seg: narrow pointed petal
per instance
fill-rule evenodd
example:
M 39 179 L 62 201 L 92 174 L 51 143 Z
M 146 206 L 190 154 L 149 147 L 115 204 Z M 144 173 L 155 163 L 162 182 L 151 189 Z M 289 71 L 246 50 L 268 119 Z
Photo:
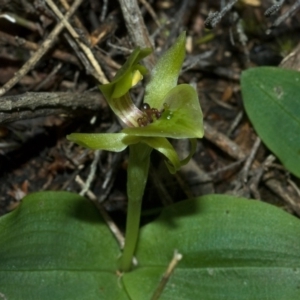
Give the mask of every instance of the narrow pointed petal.
M 196 151 L 197 141 L 196 139 L 189 139 L 190 143 L 190 150 L 189 154 L 185 159 L 181 160 L 181 166 L 183 166 L 187 164 L 193 156 L 194 155 Z
M 195 139 L 190 139 L 191 146 L 189 155 L 184 159 L 180 161 L 180 167 L 178 168 L 176 168 L 172 163 L 171 165 L 170 161 L 166 161 L 166 164 L 170 173 L 173 174 L 177 172 L 180 168 L 188 163 L 194 154 L 196 150 L 197 140 Z
M 169 141 L 165 138 L 155 137 L 157 138 L 140 138 L 140 142 L 144 143 L 153 148 L 161 153 L 168 159 L 167 166 L 169 170 L 172 174 L 176 173 L 176 171 L 180 169 L 181 163 L 177 154 L 175 150 Z
M 184 60 L 185 54 L 185 45 L 186 37 L 184 31 L 178 38 L 173 46 L 163 54 L 151 72 L 151 78 L 149 83 L 146 88 L 146 90 L 144 102 L 149 104 L 150 106 L 159 109 L 163 108 L 164 99 L 169 91 L 177 85 L 178 77 Z
M 190 139 L 191 146 L 189 155 L 184 159 L 180 160 L 177 153 L 171 143 L 165 138 L 161 138 L 155 137 L 157 138 L 141 138 L 139 142 L 144 143 L 158 151 L 164 155 L 164 156 L 169 160 L 165 161 L 169 171 L 171 174 L 175 174 L 180 168 L 181 166 L 186 165 L 194 154 L 196 149 L 196 139 Z
M 173 138 L 177 139 L 184 138 L 202 138 L 204 133 L 203 122 L 203 115 L 200 106 L 197 93 L 193 87 L 187 84 L 183 84 L 177 86 L 170 91 L 163 101 L 168 105 L 168 109 L 162 114 L 161 118 L 144 127 L 126 128 L 121 131 L 131 135 L 154 137 L 154 136 Z
M 137 143 L 140 138 L 135 136 L 129 136 L 123 133 L 101 133 L 97 134 L 89 133 L 90 134 L 84 133 L 73 133 L 69 135 L 68 134 L 67 139 L 77 144 L 90 149 L 97 150 L 99 149 L 108 151 L 119 152 L 125 149 L 128 145 Z

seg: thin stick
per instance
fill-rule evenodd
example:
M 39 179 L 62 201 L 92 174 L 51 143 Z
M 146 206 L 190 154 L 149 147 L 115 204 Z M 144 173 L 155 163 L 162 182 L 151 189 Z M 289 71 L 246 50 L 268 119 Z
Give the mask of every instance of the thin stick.
M 108 4 L 108 0 L 103 0 L 102 10 L 101 13 L 100 20 L 102 23 L 105 19 L 107 12 Z
M 145 0 L 139 0 L 139 2 L 143 4 L 146 9 L 153 19 L 158 27 L 161 27 L 161 25 L 159 20 L 154 10 L 150 4 Z
M 152 300 L 158 300 L 161 295 L 169 279 L 177 265 L 182 258 L 183 256 L 176 250 L 175 249 L 173 257 L 171 261 L 168 266 L 168 267 L 161 280 L 151 299 Z
M 47 78 L 44 78 L 35 88 L 34 86 L 34 91 L 38 91 L 44 87 L 46 85 L 52 80 L 53 80 L 53 78 L 61 68 L 63 63 L 59 62 L 46 77 Z
M 300 196 L 300 190 L 296 184 L 291 179 L 287 179 L 287 181 L 292 187 L 295 191 L 297 194 L 299 198 Z
M 29 29 L 30 30 L 39 32 L 42 36 L 42 30 L 41 26 L 37 23 L 32 22 L 17 15 L 12 13 L 5 13 L 0 15 L 0 18 L 4 18 L 12 23 L 14 23 L 19 24 L 19 25 Z
M 264 15 L 267 17 L 269 17 L 275 14 L 279 11 L 283 4 L 284 4 L 285 0 L 281 0 L 279 1 L 278 1 L 265 11 Z
M 204 123 L 205 131 L 205 138 L 216 145 L 222 150 L 226 152 L 231 157 L 238 160 L 242 159 L 242 160 L 246 158 L 248 154 L 241 149 L 238 145 L 223 134 L 219 132 L 210 126 L 206 122 Z M 283 190 L 281 186 L 281 182 L 279 180 L 272 178 L 263 178 L 264 184 L 276 194 L 289 204 L 296 213 L 300 216 L 300 208 L 292 197 L 287 189 Z M 255 167 L 259 167 L 261 164 L 254 160 Z
M 211 12 L 205 21 L 205 26 L 210 29 L 214 28 L 221 20 L 230 9 L 231 11 L 231 9 L 238 0 L 231 0 L 219 13 L 219 11 L 212 13 Z
M 185 16 L 187 12 L 188 4 L 189 0 L 183 0 L 185 1 L 181 1 L 179 10 L 178 11 L 174 17 L 175 21 L 176 20 L 172 26 L 167 40 L 164 44 L 163 49 L 164 52 L 172 43 L 175 37 L 176 36 L 177 36 Z
M 223 180 L 222 176 L 224 175 L 222 174 L 229 172 L 229 171 L 233 172 L 239 168 L 240 168 L 241 164 L 245 161 L 245 159 L 241 159 L 237 161 L 218 169 L 207 174 L 210 177 L 208 178 L 212 178 L 211 181 L 217 182 L 215 181 Z
M 89 174 L 84 186 L 79 194 L 83 197 L 90 188 L 90 186 L 93 181 L 94 180 L 97 168 L 98 160 L 99 162 L 101 152 L 100 150 L 96 150 L 95 152 L 94 150 L 94 158 L 91 165 Z
M 242 109 L 236 116 L 231 125 L 229 129 L 226 134 L 228 135 L 226 136 L 230 136 L 231 134 L 236 128 L 238 126 L 244 115 L 244 111 Z
M 289 10 L 277 19 L 276 20 L 272 25 L 272 29 L 273 28 L 278 26 L 287 19 L 289 18 L 300 9 L 300 0 L 297 0 Z M 267 31 L 268 34 L 271 31 Z
M 205 134 L 205 138 L 207 139 L 216 145 L 230 156 L 233 158 L 238 160 L 243 159 L 246 157 L 246 153 L 243 153 L 240 148 L 235 142 L 230 139 L 225 135 L 219 132 L 211 126 L 206 122 L 204 122 Z
M 135 46 L 145 47 L 152 48 L 152 45 L 147 28 L 146 27 L 141 13 L 138 5 L 137 0 L 119 0 L 123 15 L 128 31 L 129 35 Z M 144 59 L 146 66 L 150 71 L 152 69 L 155 63 L 155 58 L 153 54 Z
M 242 176 L 242 179 L 243 183 L 246 183 L 247 181 L 249 170 L 254 160 L 256 154 L 260 145 L 261 145 L 261 140 L 258 136 L 255 141 L 248 157 L 241 172 Z
M 77 28 L 82 32 L 81 35 L 84 34 L 86 39 L 89 40 L 89 33 L 80 20 L 75 14 L 72 19 L 73 20 L 76 27 Z M 60 0 L 60 2 L 67 12 L 70 8 L 70 7 L 67 1 L 65 0 Z
M 36 51 L 39 49 L 40 45 L 37 44 L 33 42 L 29 41 L 26 40 L 17 36 L 13 36 L 1 31 L 0 32 L 0 41 L 14 46 Z M 66 52 L 64 52 L 60 50 L 55 50 L 51 53 L 52 57 L 53 57 L 66 62 L 74 64 L 80 67 L 80 63 L 77 58 L 73 55 Z
M 80 49 L 77 43 L 76 42 L 69 33 L 65 32 L 64 31 L 63 35 L 65 39 L 66 39 L 70 46 L 76 54 L 78 58 L 81 62 L 85 68 L 87 74 L 92 74 L 96 79 L 98 76 L 94 69 L 91 65 L 89 61 L 85 55 Z
M 32 69 L 33 69 L 36 64 L 40 59 L 51 47 L 54 43 L 56 38 L 60 33 L 64 27 L 64 26 L 63 22 L 59 22 L 55 27 L 44 42 L 40 45 L 40 47 L 24 65 L 15 73 L 14 77 L 9 80 L 5 85 L 0 88 L 0 97 L 4 94 L 16 84 Z M 73 4 L 70 9 L 65 16 L 65 20 L 69 19 L 72 14 L 73 14 L 83 1 L 84 0 L 75 0 Z
M 274 162 L 275 158 L 273 155 L 269 155 L 261 165 L 260 167 L 255 170 L 255 173 L 253 177 L 251 178 L 249 186 L 251 192 L 255 199 L 259 200 L 261 199 L 260 194 L 258 190 L 258 186 L 264 173 L 270 166 L 273 162 Z
M 115 237 L 119 244 L 121 249 L 124 247 L 124 237 L 120 230 L 119 229 L 107 213 L 101 204 L 97 201 L 97 197 L 96 196 L 92 191 L 88 190 L 87 193 L 88 198 L 93 202 L 98 209 L 101 215 L 111 231 Z M 78 175 L 79 176 L 76 176 L 75 180 L 82 188 L 86 185 L 85 184 L 81 177 Z
M 80 41 L 80 37 L 70 24 L 65 18 L 56 5 L 52 0 L 46 0 L 47 3 L 60 20 L 65 26 L 78 45 L 82 50 L 85 54 L 96 71 L 97 73 L 97 79 L 100 83 L 104 84 L 109 82 L 108 81 L 99 64 L 98 63 L 89 47 L 88 47 L 83 43 Z
M 292 208 L 294 212 L 296 212 L 299 217 L 300 215 L 300 207 L 299 203 L 298 198 L 293 195 L 292 196 L 290 191 L 289 193 L 289 189 L 286 188 L 286 185 L 272 177 L 270 178 L 266 177 L 263 177 L 264 184 L 273 192 L 279 196 L 281 198 Z M 293 193 L 294 195 L 294 190 Z

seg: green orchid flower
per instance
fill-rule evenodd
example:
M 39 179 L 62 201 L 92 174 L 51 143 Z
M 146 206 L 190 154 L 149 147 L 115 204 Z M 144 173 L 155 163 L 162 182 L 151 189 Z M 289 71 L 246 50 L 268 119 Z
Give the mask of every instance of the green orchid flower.
M 172 138 L 176 139 L 187 138 L 191 139 L 203 137 L 203 119 L 197 93 L 193 87 L 187 84 L 183 84 L 177 85 L 178 78 L 185 55 L 185 33 L 182 33 L 173 46 L 161 57 L 151 73 L 151 79 L 147 86 L 144 101 L 144 111 L 136 107 L 130 97 L 129 90 L 140 81 L 147 72 L 146 68 L 139 64 L 139 61 L 151 53 L 151 49 L 136 49 L 131 55 L 123 66 L 117 73 L 114 79 L 111 83 L 100 86 L 101 90 L 115 114 L 120 118 L 127 127 L 118 133 L 99 133 L 94 134 L 74 133 L 66 137 L 71 141 L 91 149 L 99 149 L 118 152 L 123 150 L 128 146 L 133 144 L 142 143 L 162 153 L 168 160 L 167 166 L 172 173 L 176 172 L 182 165 L 188 162 L 195 149 L 195 140 L 191 140 L 192 147 L 190 155 L 185 160 L 180 161 L 176 152 L 167 138 Z
M 135 106 L 128 91 L 141 80 L 148 71 L 138 62 L 151 53 L 151 49 L 136 49 L 116 75 L 111 83 L 100 86 L 101 90 L 113 111 L 121 119 L 125 126 L 119 133 L 99 133 L 95 134 L 79 133 L 72 133 L 67 139 L 90 149 L 99 149 L 117 152 L 129 147 L 127 186 L 128 205 L 126 227 L 125 244 L 120 266 L 121 271 L 129 271 L 136 246 L 138 238 L 142 199 L 148 175 L 151 151 L 155 149 L 164 155 L 167 159 L 167 166 L 171 173 L 175 173 L 182 165 L 187 163 L 195 151 L 197 138 L 203 137 L 203 118 L 197 94 L 194 88 L 187 84 L 177 85 L 178 78 L 185 55 L 185 33 L 182 33 L 173 46 L 161 57 L 151 73 L 150 81 L 147 86 L 142 110 Z M 180 161 L 176 151 L 168 140 L 168 138 L 178 139 L 189 138 L 192 146 L 188 157 Z

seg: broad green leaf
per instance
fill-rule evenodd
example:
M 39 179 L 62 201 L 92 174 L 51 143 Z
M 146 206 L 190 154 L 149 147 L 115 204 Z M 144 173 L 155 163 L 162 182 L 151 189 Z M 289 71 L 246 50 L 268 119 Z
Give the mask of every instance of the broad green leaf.
M 22 300 L 26 299 L 61 300 L 70 299 L 74 300 L 117 299 L 129 299 L 121 287 L 116 272 L 117 260 L 120 255 L 117 244 L 95 208 L 90 202 L 82 197 L 66 192 L 42 192 L 30 195 L 24 198 L 19 208 L 12 212 L 0 218 L 0 296 L 4 299 Z
M 144 227 L 141 232 L 136 257 L 140 265 L 134 271 L 124 275 L 122 279 L 129 296 L 133 299 L 149 299 L 158 285 L 176 249 L 184 256 L 179 263 L 170 278 L 160 298 L 162 300 L 202 299 L 209 300 L 300 300 L 300 225 L 299 220 L 278 208 L 261 202 L 248 200 L 224 195 L 209 195 L 197 199 L 184 201 L 164 209 L 162 215 L 154 222 Z
M 149 104 L 153 108 L 161 109 L 164 103 L 164 99 L 169 91 L 177 85 L 178 77 L 184 60 L 185 54 L 185 46 L 186 36 L 184 31 L 178 38 L 172 47 L 164 53 L 155 66 L 151 72 L 151 78 L 149 83 L 146 87 L 146 92 L 144 102 Z
M 97 134 L 91 133 L 73 133 L 69 135 L 68 134 L 67 139 L 84 147 L 95 150 L 98 149 L 110 151 L 119 152 L 125 149 L 129 144 L 133 144 L 139 141 L 139 137 L 129 136 L 124 133 L 101 133 Z
M 185 138 L 202 138 L 204 133 L 203 124 L 203 115 L 200 106 L 197 93 L 193 87 L 187 84 L 181 84 L 169 91 L 164 100 L 164 102 L 168 107 L 161 116 L 161 118 L 144 127 L 132 127 L 124 129 L 121 131 L 130 135 L 166 137 L 178 139 Z
M 300 83 L 300 73 L 295 71 L 282 69 L 280 68 L 262 67 L 260 68 L 254 68 L 243 72 L 241 81 L 242 87 L 242 92 L 245 109 L 255 129 L 262 140 L 281 161 L 286 168 L 292 173 L 300 178 Z

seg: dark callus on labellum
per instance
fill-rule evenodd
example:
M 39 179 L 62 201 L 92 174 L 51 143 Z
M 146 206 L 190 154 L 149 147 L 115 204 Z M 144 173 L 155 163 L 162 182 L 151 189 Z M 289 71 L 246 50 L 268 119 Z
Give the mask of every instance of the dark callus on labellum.
M 149 104 L 145 103 L 143 103 L 141 109 L 144 114 L 145 115 L 141 118 L 137 119 L 138 125 L 141 127 L 147 126 L 155 120 L 159 119 L 161 117 L 161 113 L 158 109 L 154 108 L 151 108 Z

